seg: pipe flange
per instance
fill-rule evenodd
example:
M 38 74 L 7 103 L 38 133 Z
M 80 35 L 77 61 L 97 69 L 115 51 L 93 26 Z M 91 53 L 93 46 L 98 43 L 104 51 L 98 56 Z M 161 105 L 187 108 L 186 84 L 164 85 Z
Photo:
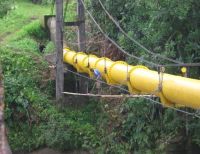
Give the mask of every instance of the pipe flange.
M 87 55 L 83 60 L 83 64 L 85 64 L 84 68 L 85 66 L 87 69 L 86 68 L 87 72 L 91 78 L 94 76 L 92 70 L 91 72 L 91 67 L 89 59 L 91 58 L 89 57 L 93 57 L 97 58 L 97 56 L 93 55 Z M 86 61 L 86 62 L 85 63 L 85 61 Z
M 73 60 L 74 65 L 73 65 L 77 70 L 77 72 L 85 72 L 76 64 L 78 63 L 77 56 L 80 55 L 87 55 L 83 52 L 76 52 L 74 56 L 73 57 L 72 56 Z
M 134 85 L 131 84 L 130 79 L 130 76 L 131 72 L 139 68 L 140 68 L 144 69 L 149 70 L 148 68 L 142 65 L 135 65 L 137 66 L 132 66 L 131 70 L 128 72 L 128 79 L 129 81 L 127 81 L 128 83 L 129 91 L 132 93 L 137 93 L 137 94 L 141 93 L 141 91 L 135 88 Z
M 87 64 L 82 67 L 84 67 L 89 68 L 88 63 L 89 65 L 89 57 L 87 55 L 84 59 L 83 57 L 83 64 L 85 64 L 85 62 L 88 58 Z
M 87 58 L 88 60 L 87 59 L 87 64 L 88 65 L 84 66 L 89 68 L 91 69 L 95 69 L 90 67 L 92 66 L 91 65 L 90 62 L 90 58 L 94 57 L 92 58 L 99 58 L 95 55 L 86 55 L 88 56 L 83 59 L 83 63 L 85 63 L 84 60 L 85 62 Z M 89 67 L 88 66 L 89 63 Z
M 113 67 L 117 64 L 123 64 L 129 66 L 128 63 L 127 63 L 123 61 L 115 61 L 117 62 L 113 62 L 113 63 L 108 70 L 108 74 L 107 72 L 109 80 L 114 84 L 119 84 L 119 83 L 113 80 L 111 76 L 111 71 Z
M 149 70 L 146 66 L 140 65 L 135 65 L 137 66 L 133 66 L 133 68 L 129 71 L 130 73 L 134 70 L 140 68 L 144 69 Z
M 97 68 L 98 63 L 103 60 L 105 61 L 105 63 L 109 61 L 109 62 L 113 61 L 111 60 L 106 57 L 101 57 L 103 58 L 99 58 L 96 62 L 95 61 L 94 68 Z M 102 77 L 105 79 L 108 84 L 112 84 L 112 83 L 109 78 L 108 75 L 107 71 L 106 73 L 105 71 L 105 69 L 102 73 L 101 71 L 102 75 Z M 106 70 L 107 70 L 106 64 L 105 66 Z
M 77 63 L 76 60 L 78 55 L 87 55 L 83 52 L 76 52 L 76 53 L 73 60 L 76 64 Z
M 139 68 L 140 68 L 144 69 L 149 70 L 146 66 L 140 65 L 135 65 L 137 66 L 132 66 L 132 67 L 128 73 L 129 79 L 130 77 L 131 72 Z
M 103 58 L 99 58 L 95 63 L 94 67 L 96 68 L 97 64 L 98 63 L 102 60 L 108 61 L 112 61 L 111 60 L 105 57 L 101 57 Z

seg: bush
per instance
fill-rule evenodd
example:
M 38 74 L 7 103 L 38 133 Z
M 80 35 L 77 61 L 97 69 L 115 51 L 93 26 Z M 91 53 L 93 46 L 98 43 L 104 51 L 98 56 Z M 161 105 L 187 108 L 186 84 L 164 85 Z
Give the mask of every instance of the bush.
M 24 27 L 23 28 L 17 35 L 13 40 L 16 41 L 23 38 L 24 37 L 31 37 L 31 38 L 36 40 L 41 41 L 47 38 L 47 34 L 44 29 L 41 25 L 39 20 L 37 20 L 29 24 Z
M 55 46 L 53 42 L 48 42 L 45 48 L 44 53 L 48 53 L 46 54 L 51 53 L 55 53 Z
M 96 131 L 96 128 L 85 119 L 85 117 L 84 112 L 77 111 L 73 109 L 70 111 L 65 112 L 65 114 L 57 113 L 59 114 L 50 115 L 49 120 L 49 121 L 46 126 L 49 132 L 45 132 L 45 136 L 46 144 L 51 147 L 55 147 L 58 149 L 64 150 L 73 149 L 92 149 L 96 147 L 98 145 L 99 141 Z
M 95 148 L 99 142 L 98 134 L 95 126 L 96 116 L 96 104 L 85 108 L 89 110 L 75 109 L 73 108 L 60 110 L 53 104 L 51 92 L 54 87 L 50 84 L 51 80 L 49 78 L 49 68 L 42 55 L 37 53 L 38 49 L 38 42 L 44 43 L 47 40 L 45 32 L 38 21 L 34 21 L 24 27 L 20 31 L 15 33 L 14 38 L 8 41 L 4 47 L 0 46 L 0 62 L 2 65 L 4 77 L 5 91 L 5 100 L 6 104 L 5 111 L 5 120 L 9 129 L 8 136 L 9 143 L 13 152 L 18 151 L 32 151 L 40 147 L 47 146 L 63 150 L 66 149 L 78 148 L 87 149 Z M 45 51 L 48 52 L 52 52 L 54 47 L 53 43 L 49 42 Z
M 187 62 L 197 62 L 199 59 L 199 38 L 200 34 L 199 29 L 200 23 L 198 22 L 200 19 L 200 3 L 196 0 L 183 0 L 181 4 L 178 0 L 171 1 L 167 0 L 163 0 L 160 2 L 156 2 L 153 0 L 139 0 L 141 1 L 131 0 L 116 0 L 115 2 L 106 0 L 101 0 L 106 8 L 118 22 L 121 26 L 129 35 L 137 40 L 146 47 L 151 50 L 155 52 L 180 61 Z M 98 22 L 103 28 L 111 37 L 116 39 L 122 47 L 135 55 L 144 57 L 148 59 L 157 63 L 170 63 L 162 59 L 155 58 L 155 56 L 149 56 L 149 54 L 140 48 L 131 41 L 124 36 L 114 24 L 110 20 L 100 6 L 98 1 L 92 0 L 91 2 L 91 6 L 94 15 Z M 118 10 L 117 12 L 114 10 Z

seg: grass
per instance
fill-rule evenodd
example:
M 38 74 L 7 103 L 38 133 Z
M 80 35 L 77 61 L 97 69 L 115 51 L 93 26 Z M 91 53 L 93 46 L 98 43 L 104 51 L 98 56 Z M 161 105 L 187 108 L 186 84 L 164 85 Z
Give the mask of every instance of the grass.
M 51 10 L 52 6 L 48 5 L 44 5 L 32 4 L 30 1 L 26 0 L 17 0 L 13 5 L 13 9 L 9 12 L 7 16 L 2 19 L 0 19 L 0 43 L 6 44 L 10 39 L 12 39 L 17 31 L 19 31 L 25 26 L 36 20 L 43 22 L 43 16 L 45 15 L 49 15 L 52 13 Z M 75 14 L 76 8 L 76 2 L 73 1 L 68 4 L 68 9 L 66 10 L 73 10 L 71 11 L 67 11 L 71 13 L 67 13 L 66 15 L 65 21 L 71 21 L 75 20 L 76 16 Z
M 15 3 L 12 10 L 9 12 L 7 16 L 0 20 L 0 35 L 1 43 L 5 44 L 8 43 L 9 39 L 11 39 L 13 36 L 14 38 L 15 33 L 21 30 L 25 25 L 29 24 L 35 20 L 41 20 L 43 19 L 43 15 L 50 14 L 50 6 L 47 6 L 35 5 L 27 1 L 17 0 Z

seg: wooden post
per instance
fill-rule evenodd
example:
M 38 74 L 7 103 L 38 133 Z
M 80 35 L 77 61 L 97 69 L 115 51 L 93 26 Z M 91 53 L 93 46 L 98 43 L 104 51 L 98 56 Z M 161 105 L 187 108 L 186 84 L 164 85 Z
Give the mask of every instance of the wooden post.
M 84 7 L 82 3 L 82 1 L 84 2 L 84 0 L 77 0 L 77 7 L 78 23 L 79 21 L 78 28 L 78 41 L 79 51 L 85 52 L 86 48 L 86 41 L 85 26 L 85 12 Z M 80 79 L 80 87 L 79 89 L 81 93 L 87 93 L 87 81 L 85 79 L 81 78 Z
M 82 1 L 83 1 L 85 0 L 80 1 L 82 0 L 78 0 L 77 7 L 78 21 L 79 21 L 78 30 L 78 37 L 79 51 L 81 51 L 85 52 L 85 43 L 86 39 L 85 28 L 85 16 L 84 11 L 85 13 L 84 9 L 84 5 L 83 7 Z
M 56 59 L 56 99 L 57 101 L 61 101 L 63 97 L 63 92 L 62 94 L 64 87 L 64 75 L 63 70 L 64 72 L 63 65 L 63 0 L 56 0 L 56 52 L 57 50 Z
M 1 68 L 1 65 L 0 68 L 0 153 L 3 154 L 12 154 L 10 147 L 8 143 L 6 133 L 6 129 L 4 121 L 4 94 L 3 79 Z

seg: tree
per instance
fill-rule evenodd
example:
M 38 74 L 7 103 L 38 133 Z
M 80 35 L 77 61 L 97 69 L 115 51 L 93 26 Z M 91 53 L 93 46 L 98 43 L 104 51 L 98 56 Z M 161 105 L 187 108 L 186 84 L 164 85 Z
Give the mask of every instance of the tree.
M 106 8 L 113 16 L 119 23 L 128 34 L 137 40 L 142 44 L 149 49 L 153 51 L 177 60 L 185 62 L 199 62 L 200 58 L 200 54 L 198 51 L 200 48 L 200 3 L 196 0 L 185 0 L 181 1 L 181 3 L 177 0 L 172 1 L 168 0 L 156 1 L 158 0 L 123 0 L 125 1 L 117 0 L 102 0 Z M 98 0 L 92 0 L 91 4 L 90 4 L 96 19 L 107 33 L 113 38 L 117 40 L 120 45 L 130 52 L 131 52 L 138 56 L 142 56 L 146 58 L 151 60 L 155 60 L 155 57 L 151 57 L 129 40 L 123 36 L 116 27 L 109 19 L 104 12 L 99 4 Z M 162 59 L 157 59 L 157 62 L 163 63 L 167 63 L 167 61 L 163 62 Z

